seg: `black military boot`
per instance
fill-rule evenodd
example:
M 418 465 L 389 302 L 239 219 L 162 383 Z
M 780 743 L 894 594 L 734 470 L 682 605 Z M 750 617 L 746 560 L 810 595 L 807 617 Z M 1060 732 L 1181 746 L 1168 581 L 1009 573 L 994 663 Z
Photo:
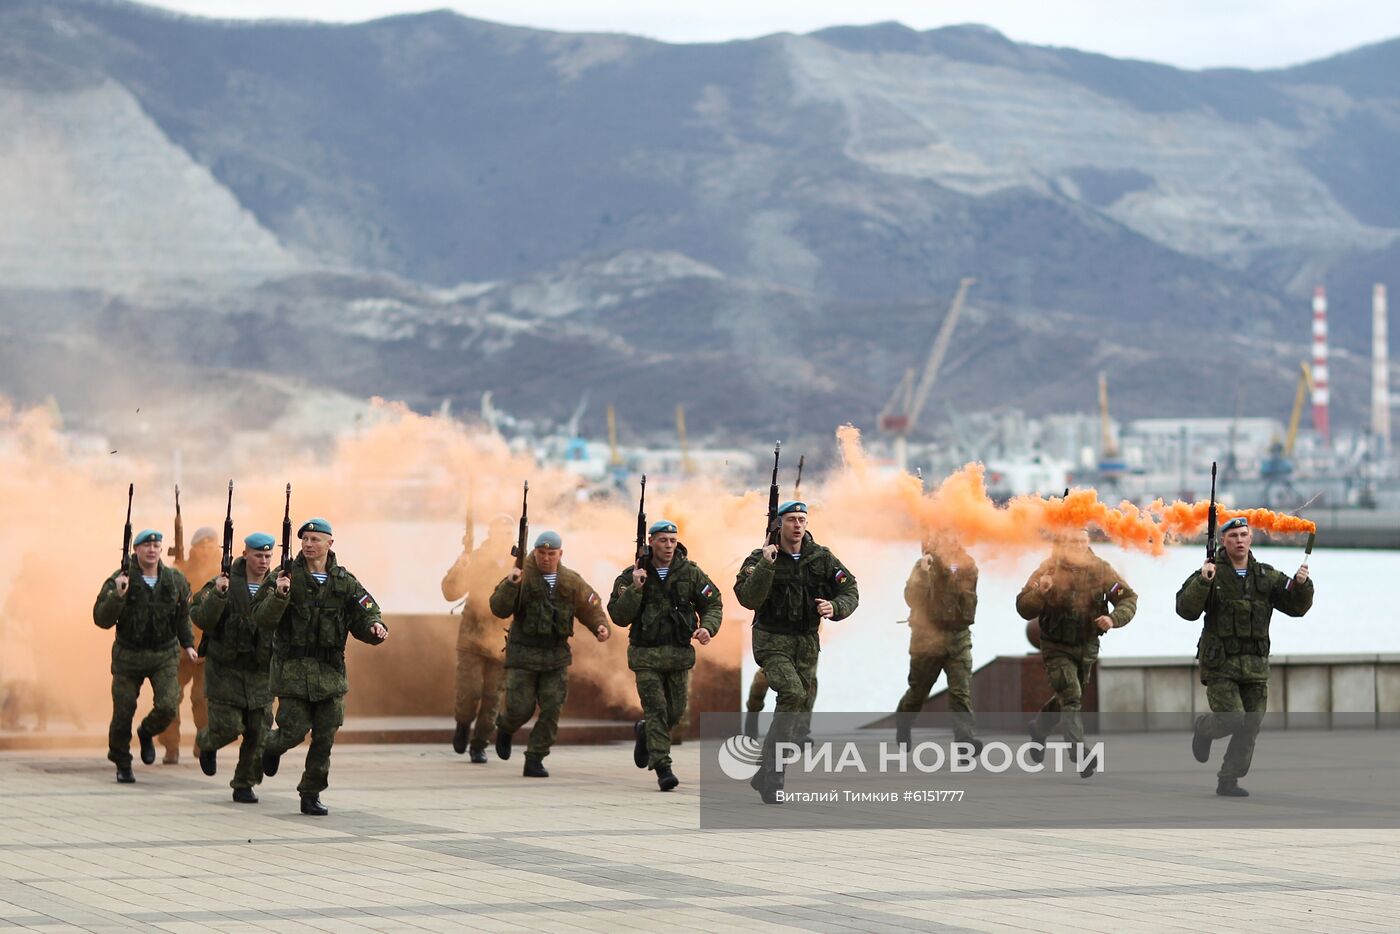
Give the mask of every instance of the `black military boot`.
M 232 800 L 237 803 L 252 804 L 258 803 L 258 799 L 252 788 L 234 788 L 232 794 Z
M 474 764 L 486 764 L 487 758 L 484 747 L 472 747 L 470 750 L 470 762 Z
M 313 816 L 324 816 L 328 815 L 329 811 L 321 802 L 319 798 L 319 794 L 302 794 L 300 801 L 300 810 L 302 814 Z
M 1206 763 L 1209 758 L 1213 740 L 1210 736 L 1204 733 L 1202 729 L 1207 715 L 1200 715 L 1195 718 L 1193 729 L 1192 744 L 1193 757 L 1200 763 Z
M 972 747 L 972 753 L 973 757 L 979 756 L 984 747 L 985 743 L 979 737 L 973 736 L 960 739 L 956 739 L 956 741 L 968 744 Z
M 1228 779 L 1222 778 L 1218 780 L 1216 795 L 1235 797 L 1247 797 L 1249 794 L 1247 790 L 1239 786 L 1237 779 Z
M 1093 776 L 1097 770 L 1097 758 L 1090 758 L 1084 764 L 1079 774 L 1082 779 L 1087 779 Z
M 635 738 L 634 749 L 634 764 L 639 769 L 647 767 L 649 758 L 645 732 L 645 720 L 639 720 L 634 723 L 634 734 Z
M 502 729 L 498 728 L 495 741 L 495 748 L 498 758 L 506 761 L 510 758 L 512 746 L 512 738 L 513 734 L 509 733 Z
M 912 725 L 906 720 L 899 720 L 896 726 L 896 744 L 906 749 L 912 748 Z
M 127 766 L 117 766 L 116 771 L 116 781 L 119 783 L 134 783 L 135 779 L 131 768 L 128 764 Z
M 544 778 L 549 777 L 549 774 L 543 765 L 541 757 L 536 756 L 526 753 L 524 761 L 523 776 L 527 777 Z
M 469 734 L 469 725 L 464 723 L 458 722 L 455 729 L 452 742 L 453 749 L 459 755 L 465 753 L 467 750 Z
M 216 750 L 200 750 L 198 754 L 199 761 L 202 772 L 207 776 L 215 776 L 217 768 Z
M 784 777 L 782 772 L 770 771 L 766 768 L 761 768 L 750 781 L 751 787 L 758 791 L 764 804 L 776 804 L 778 800 L 778 792 L 782 790 L 784 785 Z
M 156 755 L 153 737 L 142 727 L 138 727 L 137 732 L 137 736 L 140 746 L 140 758 L 143 764 L 149 765 L 155 762 Z
M 670 791 L 679 785 L 679 780 L 674 774 L 670 766 L 664 765 L 659 765 L 655 769 L 660 790 L 664 792 Z
M 274 777 L 278 772 L 280 761 L 280 756 L 270 750 L 265 750 L 262 756 L 262 764 L 263 772 L 266 777 Z
M 752 739 L 759 739 L 759 720 L 760 712 L 756 711 L 746 712 L 742 734 Z
M 1038 745 L 1029 750 L 1029 757 L 1035 763 L 1040 765 L 1043 761 L 1045 750 L 1044 745 L 1046 737 L 1039 735 L 1036 730 L 1034 720 L 1028 724 L 1028 731 L 1031 742 Z

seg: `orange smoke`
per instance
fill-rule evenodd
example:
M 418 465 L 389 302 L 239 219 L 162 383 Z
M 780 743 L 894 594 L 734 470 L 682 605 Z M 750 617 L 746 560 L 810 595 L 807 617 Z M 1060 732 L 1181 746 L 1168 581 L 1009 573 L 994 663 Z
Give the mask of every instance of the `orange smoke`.
M 1160 515 L 1162 524 L 1172 536 L 1180 538 L 1193 537 L 1206 531 L 1209 511 L 1209 501 L 1200 501 L 1189 504 L 1179 501 L 1167 505 L 1158 499 L 1148 508 L 1154 513 Z M 1310 520 L 1261 508 L 1247 509 L 1228 509 L 1216 504 L 1217 522 L 1222 523 L 1239 516 L 1245 517 L 1252 528 L 1276 534 L 1294 534 L 1316 532 L 1316 524 Z

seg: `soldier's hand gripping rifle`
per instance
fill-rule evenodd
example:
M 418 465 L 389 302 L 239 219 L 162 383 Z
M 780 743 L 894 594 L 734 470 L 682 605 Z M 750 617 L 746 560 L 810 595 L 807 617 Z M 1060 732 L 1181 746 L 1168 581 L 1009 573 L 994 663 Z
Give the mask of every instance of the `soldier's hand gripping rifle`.
M 230 479 L 228 489 L 228 501 L 223 532 L 223 539 L 220 572 L 222 576 L 228 577 L 231 572 L 234 529 L 231 514 L 231 505 L 233 490 L 233 480 Z
M 651 549 L 648 542 L 645 507 L 645 497 L 646 477 L 643 473 L 641 480 L 641 490 L 636 525 L 636 546 L 634 568 L 645 571 L 651 556 Z
M 521 572 L 521 577 L 518 582 L 516 609 L 518 614 L 523 596 L 523 568 L 526 552 L 528 532 L 528 480 L 523 483 L 522 508 L 518 527 L 517 544 L 512 547 L 511 554 L 515 557 L 514 568 Z
M 779 440 L 775 443 L 774 454 L 774 462 L 770 486 L 765 545 L 777 545 L 781 524 L 778 514 L 779 500 L 778 472 L 781 443 Z
M 290 506 L 291 484 L 287 483 L 285 493 L 284 516 L 282 525 L 281 546 L 281 570 L 284 575 L 290 576 L 291 556 L 291 531 Z
M 174 544 L 168 550 L 168 555 L 174 557 L 177 562 L 185 562 L 184 535 L 183 524 L 180 501 L 180 487 L 176 483 L 174 487 L 175 495 Z
M 134 483 L 128 485 L 128 505 L 123 535 L 122 556 L 120 566 L 121 572 L 129 577 L 129 564 L 133 534 L 131 520 L 131 511 L 134 494 Z

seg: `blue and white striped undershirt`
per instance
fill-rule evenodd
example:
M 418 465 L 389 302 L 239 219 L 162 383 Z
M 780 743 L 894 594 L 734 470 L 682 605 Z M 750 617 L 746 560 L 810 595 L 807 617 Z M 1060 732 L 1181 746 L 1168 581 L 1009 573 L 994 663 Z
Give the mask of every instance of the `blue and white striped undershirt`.
M 328 576 L 326 572 L 310 572 L 312 577 L 315 578 L 318 584 L 324 584 L 326 581 Z
M 142 578 L 148 587 L 154 588 L 158 580 L 158 576 L 148 576 L 142 575 Z
M 669 572 L 669 567 L 657 567 L 655 569 L 660 579 L 663 581 L 665 580 Z
M 1247 567 L 1245 568 L 1236 568 L 1235 571 L 1238 577 L 1243 578 L 1247 577 Z
M 250 596 L 255 596 L 259 591 L 261 584 L 253 581 L 248 581 L 247 584 Z
M 552 573 L 541 574 L 548 584 L 551 590 L 556 586 L 558 576 L 557 572 Z

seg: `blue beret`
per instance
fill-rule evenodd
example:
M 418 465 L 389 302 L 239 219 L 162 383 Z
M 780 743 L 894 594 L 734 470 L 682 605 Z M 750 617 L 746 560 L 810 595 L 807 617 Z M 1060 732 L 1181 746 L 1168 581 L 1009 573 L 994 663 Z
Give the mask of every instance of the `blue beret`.
M 807 513 L 807 503 L 799 501 L 787 501 L 780 506 L 777 513 L 780 517 L 788 513 Z
M 648 534 L 653 535 L 661 533 L 677 533 L 678 529 L 675 523 L 665 519 L 660 519 L 653 523 L 648 529 Z
M 1248 521 L 1246 516 L 1238 516 L 1229 520 L 1220 527 L 1221 534 L 1232 529 L 1242 527 L 1248 527 Z
M 163 537 L 162 533 L 153 529 L 144 529 L 137 534 L 133 541 L 133 546 L 138 546 L 152 540 L 157 541 L 162 541 Z
M 328 535 L 332 534 L 332 528 L 329 522 L 323 518 L 311 518 L 301 525 L 297 533 L 298 538 L 308 532 L 314 532 L 323 533 Z
M 537 537 L 534 544 L 534 548 L 562 549 L 562 540 L 560 535 L 554 531 L 547 530 L 540 533 Z
M 245 537 L 244 542 L 246 547 L 255 551 L 272 551 L 275 544 L 275 540 L 273 536 L 267 533 L 261 532 L 256 532 Z

